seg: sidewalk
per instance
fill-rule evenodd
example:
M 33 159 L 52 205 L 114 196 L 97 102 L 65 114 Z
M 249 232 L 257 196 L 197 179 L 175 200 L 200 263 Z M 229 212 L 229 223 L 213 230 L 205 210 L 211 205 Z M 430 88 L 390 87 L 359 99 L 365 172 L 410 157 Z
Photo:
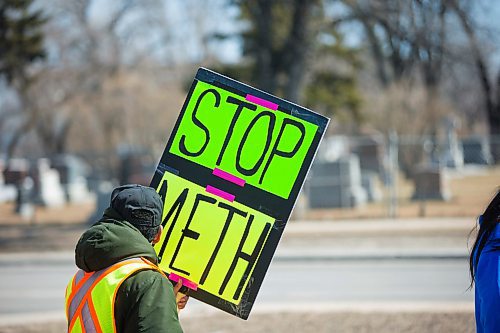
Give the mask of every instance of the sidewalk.
M 389 233 L 393 234 L 404 233 L 421 233 L 436 232 L 441 233 L 470 232 L 475 225 L 475 221 L 468 218 L 419 218 L 397 219 L 374 219 L 352 220 L 320 221 L 309 220 L 291 221 L 288 222 L 284 233 L 290 235 L 320 234 L 324 235 L 333 234 L 372 234 Z
M 398 220 L 382 219 L 374 220 L 326 222 L 310 221 L 290 222 L 285 229 L 281 242 L 276 253 L 275 260 L 281 261 L 298 260 L 369 260 L 392 259 L 463 259 L 469 257 L 468 240 L 470 232 L 474 226 L 474 222 L 464 218 L 436 219 L 408 219 Z M 475 238 L 472 234 L 469 241 Z

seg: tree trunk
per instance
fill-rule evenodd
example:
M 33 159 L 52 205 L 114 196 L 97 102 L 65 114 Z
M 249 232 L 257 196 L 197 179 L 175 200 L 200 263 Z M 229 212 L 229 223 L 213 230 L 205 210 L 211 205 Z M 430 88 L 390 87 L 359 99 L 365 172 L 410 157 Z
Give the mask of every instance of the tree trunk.
M 381 84 L 385 88 L 387 88 L 389 84 L 389 79 L 386 71 L 385 60 L 378 38 L 376 37 L 373 25 L 366 20 L 361 17 L 363 25 L 369 41 L 371 50 L 375 63 L 377 70 L 377 75 Z
M 294 0 L 294 11 L 292 25 L 288 39 L 282 52 L 286 68 L 283 69 L 288 73 L 288 79 L 285 86 L 284 93 L 284 97 L 292 102 L 299 103 L 303 84 L 306 66 L 306 56 L 309 50 L 311 43 L 309 39 L 310 31 L 311 7 L 315 5 L 315 1 L 305 0 Z
M 31 117 L 25 121 L 14 134 L 7 147 L 6 154 L 6 161 L 10 160 L 15 154 L 18 145 L 23 136 L 33 127 L 33 120 Z
M 36 108 L 33 108 L 29 100 L 28 93 L 27 95 L 28 87 L 31 82 L 28 82 L 28 80 L 23 78 L 19 86 L 18 90 L 20 102 L 20 110 L 25 118 L 21 126 L 16 130 L 14 132 L 13 136 L 9 142 L 7 146 L 6 153 L 6 161 L 10 160 L 15 154 L 17 148 L 23 136 L 27 134 L 34 126 L 38 115 Z
M 257 42 L 259 46 L 256 57 L 256 81 L 260 88 L 271 93 L 275 91 L 276 87 L 275 81 L 276 75 L 276 69 L 273 63 L 273 53 L 272 36 L 273 32 L 272 5 L 272 1 L 268 0 L 260 0 L 255 4 L 254 4 L 252 13 L 255 17 L 257 25 L 256 31 L 257 35 Z
M 68 136 L 72 123 L 72 122 L 71 118 L 65 121 L 65 122 L 62 126 L 62 128 L 55 138 L 55 153 L 58 154 L 62 154 L 66 153 L 67 148 Z
M 491 142 L 490 144 L 492 156 L 496 164 L 500 164 L 500 71 L 498 72 L 496 83 L 496 102 L 493 107 L 493 111 L 488 113 L 488 121 L 490 125 L 489 129 L 490 133 L 490 138 Z
M 495 140 L 500 140 L 500 99 L 495 101 L 493 97 L 494 93 L 493 88 L 490 82 L 486 61 L 481 51 L 474 31 L 465 12 L 460 8 L 456 1 L 451 1 L 452 6 L 460 20 L 460 22 L 469 40 L 469 42 L 481 84 L 486 110 L 486 117 L 489 126 L 490 142 L 491 143 L 490 147 L 495 163 L 500 163 L 500 142 L 495 145 Z M 499 86 L 500 88 L 500 74 L 497 80 L 497 89 L 496 96 L 500 95 Z

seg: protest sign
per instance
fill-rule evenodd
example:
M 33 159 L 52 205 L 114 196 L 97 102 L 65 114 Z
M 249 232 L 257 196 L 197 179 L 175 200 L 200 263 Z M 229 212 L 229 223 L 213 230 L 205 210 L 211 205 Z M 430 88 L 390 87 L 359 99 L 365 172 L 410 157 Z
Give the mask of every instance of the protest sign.
M 298 195 L 329 121 L 326 117 L 201 67 L 197 73 L 178 119 L 157 168 L 151 184 L 160 194 L 164 202 L 163 224 L 164 230 L 161 240 L 155 247 L 160 259 L 160 266 L 174 282 L 180 278 L 189 289 L 189 295 L 246 320 L 249 314 Z

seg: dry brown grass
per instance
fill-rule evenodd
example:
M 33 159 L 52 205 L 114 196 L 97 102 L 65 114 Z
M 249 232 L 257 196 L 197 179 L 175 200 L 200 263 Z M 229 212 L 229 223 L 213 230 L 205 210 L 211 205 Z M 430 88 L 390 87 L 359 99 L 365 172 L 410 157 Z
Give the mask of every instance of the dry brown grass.
M 15 213 L 15 205 L 12 203 L 6 203 L 0 204 L 0 225 L 18 225 L 41 224 L 78 224 L 86 221 L 94 211 L 96 204 L 92 203 L 78 204 L 71 204 L 58 207 L 45 207 L 35 206 L 34 214 L 32 218 L 27 219 Z

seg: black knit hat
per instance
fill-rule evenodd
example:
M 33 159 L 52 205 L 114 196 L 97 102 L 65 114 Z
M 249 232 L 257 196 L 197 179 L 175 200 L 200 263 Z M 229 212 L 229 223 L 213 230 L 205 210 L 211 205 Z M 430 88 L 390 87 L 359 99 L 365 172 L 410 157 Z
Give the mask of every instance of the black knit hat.
M 158 193 L 153 188 L 135 184 L 131 184 L 118 187 L 112 191 L 110 206 L 124 219 L 140 230 L 143 235 L 151 242 L 157 233 L 160 225 L 162 221 L 163 203 Z

